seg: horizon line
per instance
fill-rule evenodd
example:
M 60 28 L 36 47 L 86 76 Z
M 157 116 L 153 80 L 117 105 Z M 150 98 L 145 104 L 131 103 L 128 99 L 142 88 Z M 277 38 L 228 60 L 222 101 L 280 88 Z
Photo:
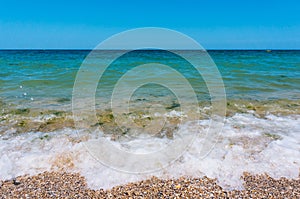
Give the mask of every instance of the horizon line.
M 216 50 L 214 51 L 221 50 L 229 50 L 227 51 L 234 50 L 247 50 L 252 51 L 250 50 L 256 51 L 254 50 L 265 51 L 269 51 L 292 50 L 299 51 L 300 49 L 300 48 L 260 48 L 216 48 L 198 49 L 154 49 L 148 48 L 150 49 L 130 49 L 133 50 L 207 50 Z M 130 50 L 128 49 L 101 49 L 83 48 L 0 48 L 0 51 L 11 50 L 25 50 L 23 51 L 30 50 L 41 50 L 39 51 L 46 50 L 75 50 L 73 51 L 80 50 L 84 51 L 101 50 L 111 50 L 109 51 L 118 50 Z

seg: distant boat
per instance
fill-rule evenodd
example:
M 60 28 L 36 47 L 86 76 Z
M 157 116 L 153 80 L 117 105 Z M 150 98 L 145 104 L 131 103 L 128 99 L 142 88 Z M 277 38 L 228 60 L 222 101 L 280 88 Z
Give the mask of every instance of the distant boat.
M 266 50 L 266 52 L 271 52 L 273 50 Z

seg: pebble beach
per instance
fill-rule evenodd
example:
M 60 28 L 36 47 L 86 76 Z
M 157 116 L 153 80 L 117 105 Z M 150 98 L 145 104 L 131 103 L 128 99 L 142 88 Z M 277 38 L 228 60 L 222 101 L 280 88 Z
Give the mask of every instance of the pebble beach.
M 274 179 L 266 174 L 257 175 L 253 175 L 246 173 L 241 177 L 244 182 L 244 190 L 225 190 L 218 184 L 216 179 L 211 179 L 206 177 L 198 178 L 193 178 L 183 177 L 176 179 L 161 179 L 154 177 L 149 179 L 114 187 L 107 190 L 102 189 L 98 190 L 93 190 L 88 188 L 85 178 L 76 173 L 56 172 L 45 172 L 34 176 L 30 176 L 26 175 L 17 177 L 11 180 L 1 181 L 0 194 L 0 198 L 285 198 L 296 199 L 300 198 L 300 176 L 296 179 L 288 179 L 286 178 Z

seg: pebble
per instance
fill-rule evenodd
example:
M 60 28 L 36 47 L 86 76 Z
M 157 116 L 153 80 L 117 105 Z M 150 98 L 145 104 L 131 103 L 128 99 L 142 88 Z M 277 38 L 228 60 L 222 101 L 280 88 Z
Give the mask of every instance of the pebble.
M 160 179 L 155 177 L 145 180 L 114 187 L 109 190 L 92 190 L 88 188 L 85 179 L 77 173 L 53 172 L 46 172 L 33 176 L 26 175 L 17 177 L 14 180 L 0 181 L 0 198 L 291 198 L 300 199 L 300 178 L 296 179 L 288 179 L 286 178 L 274 179 L 265 174 L 259 175 L 253 175 L 246 173 L 241 177 L 244 181 L 244 190 L 235 190 L 227 191 L 217 184 L 216 179 L 211 179 L 207 177 L 199 178 L 193 178 L 183 177 L 176 179 Z

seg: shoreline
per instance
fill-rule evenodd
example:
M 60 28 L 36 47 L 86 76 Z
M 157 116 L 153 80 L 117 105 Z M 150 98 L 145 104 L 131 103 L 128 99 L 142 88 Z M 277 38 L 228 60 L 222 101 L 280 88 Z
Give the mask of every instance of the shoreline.
M 71 110 L 60 110 L 41 108 L 20 108 L 13 104 L 9 105 L 0 101 L 0 124 L 3 128 L 0 128 L 0 135 L 5 135 L 7 131 L 14 128 L 17 134 L 31 132 L 42 132 L 47 133 L 67 128 L 75 129 L 74 119 Z M 224 115 L 228 118 L 238 114 L 251 114 L 258 118 L 264 118 L 268 115 L 283 116 L 296 115 L 300 115 L 300 100 L 295 100 L 280 99 L 276 100 L 261 101 L 249 100 L 227 100 L 226 114 Z M 172 107 L 166 107 L 167 114 L 155 117 L 150 115 L 149 114 L 138 109 L 134 109 L 129 113 L 127 117 L 134 118 L 136 124 L 142 127 L 150 121 L 148 120 L 159 119 L 167 119 L 169 124 L 175 126 L 180 123 L 178 119 L 182 118 L 185 114 L 188 115 L 191 113 L 180 113 L 180 106 L 178 107 L 175 103 Z M 114 122 L 114 116 L 111 109 L 107 108 L 100 109 L 96 108 L 96 114 L 97 122 L 87 128 L 94 127 L 101 127 L 103 130 L 113 132 L 113 131 L 117 125 Z M 211 115 L 211 105 L 207 102 L 203 102 L 199 104 L 199 120 L 209 119 Z
M 300 115 L 294 117 L 290 116 L 287 117 L 267 116 L 267 118 L 258 118 L 248 113 L 247 115 L 237 115 L 226 120 L 223 132 L 220 136 L 217 143 L 212 151 L 203 162 L 199 157 L 199 151 L 205 138 L 199 134 L 187 151 L 171 165 L 167 169 L 163 169 L 155 175 L 160 178 L 166 178 L 170 177 L 179 178 L 182 176 L 200 177 L 205 175 L 214 178 L 218 179 L 219 184 L 224 188 L 238 188 L 242 187 L 242 181 L 240 178 L 244 171 L 256 174 L 268 173 L 271 176 L 276 178 L 280 177 L 295 178 L 298 176 L 300 166 L 298 138 Z M 67 128 L 63 130 L 46 133 L 42 132 L 18 133 L 11 132 L 1 137 L 1 153 L 0 162 L 1 172 L 0 179 L 8 179 L 26 174 L 35 175 L 44 171 L 59 171 L 78 172 L 87 179 L 86 180 L 90 187 L 95 189 L 102 188 L 110 188 L 124 183 L 146 179 L 151 177 L 151 175 L 130 176 L 131 175 L 122 174 L 100 164 L 88 151 L 86 147 L 98 136 L 97 132 L 87 135 L 86 131 L 76 133 L 73 129 Z M 105 135 L 109 143 L 115 144 L 122 149 L 134 152 L 141 149 L 151 152 L 156 149 L 161 149 L 164 144 L 172 141 L 172 138 L 164 137 L 158 137 L 146 139 L 137 138 L 135 139 L 126 135 L 112 141 L 112 135 Z M 188 132 L 192 134 L 204 131 L 208 126 L 208 122 L 203 122 L 199 128 L 193 123 L 189 123 L 181 127 L 178 131 L 178 133 Z M 145 143 L 155 143 L 149 145 L 145 145 Z M 114 154 L 109 153 L 106 155 L 113 156 Z
M 77 173 L 57 172 L 44 172 L 37 175 L 31 176 L 26 175 L 17 177 L 12 180 L 0 181 L 0 192 L 1 198 L 18 198 L 22 197 L 29 198 L 78 198 L 177 198 L 181 198 L 185 197 L 192 198 L 276 198 L 300 198 L 300 173 L 298 178 L 294 179 L 288 179 L 284 177 L 275 180 L 266 174 L 253 175 L 246 172 L 241 177 L 244 182 L 244 190 L 225 190 L 218 184 L 216 179 L 212 179 L 205 176 L 201 178 L 194 178 L 182 177 L 175 179 L 169 179 L 165 180 L 154 177 L 144 180 L 123 185 L 116 186 L 111 189 L 106 190 L 102 189 L 97 190 L 89 189 L 84 177 Z

